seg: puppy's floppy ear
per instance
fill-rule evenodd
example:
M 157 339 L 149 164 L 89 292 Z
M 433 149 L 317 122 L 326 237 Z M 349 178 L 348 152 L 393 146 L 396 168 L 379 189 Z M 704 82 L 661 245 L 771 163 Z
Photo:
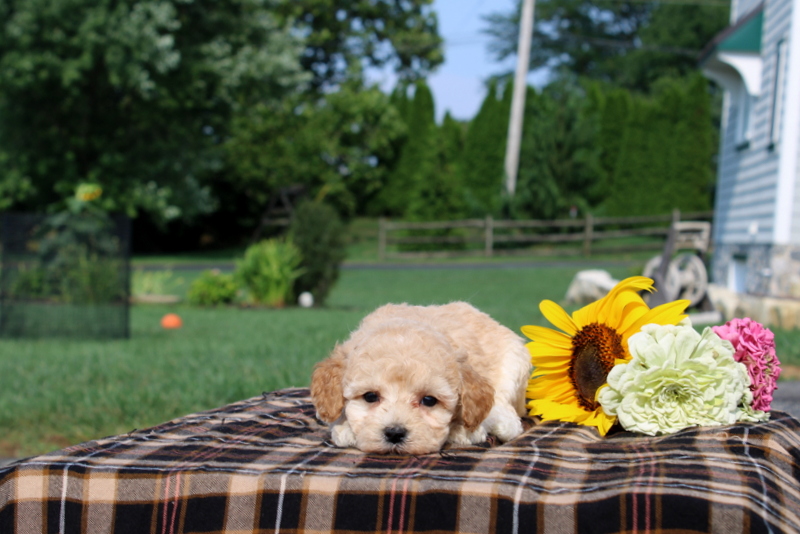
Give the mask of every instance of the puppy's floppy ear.
M 464 362 L 461 366 L 462 387 L 461 398 L 461 416 L 462 422 L 468 431 L 473 431 L 487 418 L 494 404 L 494 388 L 489 382 L 475 371 L 468 363 Z
M 310 388 L 312 401 L 316 408 L 319 418 L 328 423 L 333 422 L 339 418 L 344 408 L 343 385 L 343 377 L 346 355 L 345 350 L 338 344 L 329 357 L 316 365 L 312 374 L 311 386 Z

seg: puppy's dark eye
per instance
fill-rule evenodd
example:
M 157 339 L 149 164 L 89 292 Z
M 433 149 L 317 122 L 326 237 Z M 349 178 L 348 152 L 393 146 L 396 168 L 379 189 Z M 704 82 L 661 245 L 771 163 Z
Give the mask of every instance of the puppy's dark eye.
M 424 396 L 421 400 L 421 402 L 424 406 L 431 407 L 435 406 L 438 402 L 438 401 L 439 400 L 432 396 Z
M 369 403 L 374 403 L 378 401 L 379 400 L 379 396 L 377 393 L 373 392 L 368 392 L 363 395 L 364 400 Z

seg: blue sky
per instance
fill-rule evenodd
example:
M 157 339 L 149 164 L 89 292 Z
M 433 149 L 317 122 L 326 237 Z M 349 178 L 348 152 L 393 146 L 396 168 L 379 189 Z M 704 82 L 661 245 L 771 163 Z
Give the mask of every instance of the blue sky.
M 488 37 L 480 32 L 486 25 L 481 16 L 494 12 L 507 12 L 514 8 L 515 0 L 434 0 L 434 8 L 437 12 L 439 21 L 439 31 L 444 40 L 445 63 L 429 78 L 429 83 L 434 94 L 437 111 L 437 117 L 442 118 L 446 109 L 455 117 L 461 119 L 471 119 L 476 113 L 486 93 L 484 80 L 491 75 L 515 68 L 515 57 L 498 64 L 487 51 Z
M 487 25 L 481 17 L 494 12 L 507 12 L 512 10 L 516 4 L 516 0 L 434 0 L 434 9 L 438 15 L 440 35 L 444 38 L 445 63 L 438 68 L 428 81 L 434 94 L 437 119 L 440 121 L 447 109 L 457 119 L 471 119 L 477 112 L 486 94 L 484 80 L 493 74 L 515 69 L 516 58 L 511 58 L 501 63 L 495 61 L 487 51 L 488 37 L 480 32 Z M 395 80 L 390 75 L 383 73 L 377 76 L 385 90 L 392 90 Z M 540 85 L 543 80 L 543 74 L 533 74 L 528 77 L 529 83 Z

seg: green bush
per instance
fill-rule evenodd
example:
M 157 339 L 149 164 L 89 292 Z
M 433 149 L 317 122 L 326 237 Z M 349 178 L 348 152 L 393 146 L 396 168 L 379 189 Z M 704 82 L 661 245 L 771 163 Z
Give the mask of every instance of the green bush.
M 229 304 L 234 301 L 238 290 L 238 286 L 232 274 L 225 274 L 215 270 L 209 270 L 204 272 L 196 279 L 192 283 L 189 289 L 187 297 L 190 304 L 201 306 L 214 306 L 222 304 Z
M 237 263 L 234 276 L 248 291 L 250 300 L 254 303 L 275 307 L 282 307 L 288 302 L 293 301 L 293 286 L 295 281 L 303 272 L 300 266 L 302 260 L 302 256 L 300 251 L 291 240 L 269 239 L 251 246 L 246 251 L 243 259 Z
M 64 263 L 59 282 L 59 290 L 62 302 L 77 304 L 97 304 L 113 302 L 117 302 L 125 298 L 126 290 L 123 275 L 124 271 L 123 260 L 114 258 L 104 257 L 86 250 L 86 247 L 75 246 L 73 251 L 70 246 L 62 253 L 65 257 L 69 255 L 70 263 Z
M 57 292 L 48 274 L 47 270 L 39 265 L 38 262 L 21 262 L 17 268 L 16 276 L 11 277 L 13 281 L 8 295 L 13 299 L 47 299 Z
M 32 229 L 31 244 L 35 243 L 34 256 L 21 259 L 15 272 L 9 271 L 10 285 L 9 295 L 18 300 L 39 300 L 51 302 L 78 304 L 103 304 L 125 300 L 127 290 L 126 269 L 123 263 L 120 240 L 115 236 L 113 220 L 105 213 L 98 210 L 77 210 L 61 212 L 47 216 Z
M 345 256 L 344 227 L 335 210 L 330 206 L 321 202 L 312 202 L 308 201 L 299 205 L 294 213 L 290 228 L 291 239 L 301 251 L 303 272 L 294 283 L 294 289 L 297 295 L 308 290 L 313 296 L 316 304 L 323 304 L 329 293 L 339 276 L 339 267 Z

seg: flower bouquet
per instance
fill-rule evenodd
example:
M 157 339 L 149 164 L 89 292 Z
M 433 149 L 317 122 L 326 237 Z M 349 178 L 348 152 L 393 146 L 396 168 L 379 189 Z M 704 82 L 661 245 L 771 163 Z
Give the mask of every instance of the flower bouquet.
M 691 426 L 709 426 L 729 424 L 739 421 L 756 422 L 767 420 L 780 369 L 772 332 L 751 319 L 735 319 L 724 325 L 697 332 L 684 312 L 690 302 L 683 300 L 673 301 L 651 309 L 640 296 L 639 291 L 653 291 L 653 280 L 643 277 L 632 277 L 620 282 L 603 298 L 569 314 L 553 301 L 545 300 L 540 305 L 541 312 L 560 331 L 538 326 L 524 326 L 521 331 L 533 341 L 527 344 L 534 368 L 527 391 L 529 413 L 542 419 L 566 421 L 594 427 L 604 436 L 616 422 L 626 430 L 650 435 L 669 434 Z

